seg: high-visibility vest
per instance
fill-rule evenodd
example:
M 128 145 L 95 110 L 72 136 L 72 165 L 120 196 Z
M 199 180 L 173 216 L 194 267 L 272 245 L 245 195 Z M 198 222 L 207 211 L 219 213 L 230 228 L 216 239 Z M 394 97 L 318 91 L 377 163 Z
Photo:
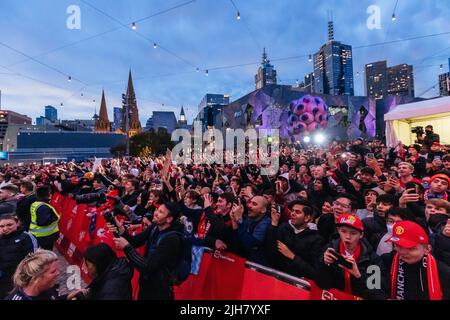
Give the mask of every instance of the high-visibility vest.
M 36 237 L 44 237 L 52 235 L 59 232 L 58 224 L 60 216 L 54 208 L 50 205 L 44 202 L 35 201 L 31 206 L 30 209 L 31 216 L 31 220 L 29 232 Z M 51 224 L 47 226 L 37 226 L 37 211 L 40 206 L 48 206 L 53 212 L 57 216 L 57 220 Z

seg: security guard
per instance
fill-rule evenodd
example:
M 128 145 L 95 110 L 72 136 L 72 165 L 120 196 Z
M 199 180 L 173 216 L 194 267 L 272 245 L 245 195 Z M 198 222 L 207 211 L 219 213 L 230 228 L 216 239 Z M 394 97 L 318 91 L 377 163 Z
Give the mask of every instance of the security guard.
M 54 242 L 59 238 L 59 232 L 58 223 L 60 216 L 54 208 L 49 203 L 51 195 L 51 190 L 49 186 L 43 186 L 36 189 L 37 201 L 32 204 L 30 208 L 31 220 L 29 232 L 35 236 L 38 242 L 39 247 L 48 250 L 53 250 Z

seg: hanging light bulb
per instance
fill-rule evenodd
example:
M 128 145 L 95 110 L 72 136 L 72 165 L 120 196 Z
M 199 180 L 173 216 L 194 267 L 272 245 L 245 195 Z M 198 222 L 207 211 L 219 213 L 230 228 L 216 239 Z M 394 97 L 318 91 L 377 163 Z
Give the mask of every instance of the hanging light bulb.
M 440 64 L 440 70 L 444 69 L 443 68 L 443 64 Z
M 394 12 L 392 15 L 392 21 L 396 21 L 396 16 Z
M 135 30 L 137 29 L 136 23 L 134 21 L 132 24 L 132 29 Z
M 72 79 L 70 75 L 68 78 L 68 82 L 71 82 Z
M 61 101 L 60 106 L 63 106 L 63 103 Z
M 311 62 L 312 62 L 312 56 L 310 53 L 308 61 Z
M 240 20 L 241 19 L 239 10 L 237 13 L 237 18 L 236 16 L 237 20 Z
M 359 72 L 357 72 L 357 76 L 359 76 Z
M 207 68 L 205 73 L 207 77 L 208 75 L 209 77 L 209 73 Z
M 157 44 L 155 42 L 153 45 L 154 49 L 158 48 L 157 47 Z
M 199 68 L 198 69 L 197 67 L 196 72 L 199 73 Z

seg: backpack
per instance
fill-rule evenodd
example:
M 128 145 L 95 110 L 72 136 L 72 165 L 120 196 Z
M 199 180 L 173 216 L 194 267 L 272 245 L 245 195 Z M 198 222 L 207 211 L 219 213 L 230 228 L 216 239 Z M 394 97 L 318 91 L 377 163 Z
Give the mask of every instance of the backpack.
M 175 268 L 172 270 L 168 270 L 171 281 L 173 285 L 179 285 L 183 283 L 189 276 L 191 272 L 192 256 L 192 234 L 184 227 L 183 232 L 173 231 L 169 231 L 165 233 L 158 237 L 156 244 L 158 246 L 161 240 L 165 237 L 171 234 L 178 234 L 181 238 L 181 244 L 180 249 Z

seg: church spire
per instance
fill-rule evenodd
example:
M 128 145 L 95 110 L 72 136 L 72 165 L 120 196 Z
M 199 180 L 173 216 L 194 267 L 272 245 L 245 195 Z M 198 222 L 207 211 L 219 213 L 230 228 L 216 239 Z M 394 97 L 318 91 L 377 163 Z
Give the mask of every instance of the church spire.
M 128 109 L 128 132 L 129 138 L 141 132 L 142 130 L 141 124 L 139 120 L 139 116 L 135 93 L 133 83 L 131 69 L 130 69 L 129 73 L 127 90 L 122 99 L 123 104 L 122 113 L 122 126 L 121 131 L 125 133 L 127 132 L 127 119 L 126 114 Z
M 96 128 L 96 132 L 109 132 L 111 131 L 111 127 L 108 116 L 106 102 L 104 90 L 102 90 L 102 96 L 100 110 L 99 116 L 95 126 Z
M 183 104 L 181 108 L 180 117 L 178 123 L 180 127 L 187 125 L 187 121 L 184 109 L 184 108 Z

